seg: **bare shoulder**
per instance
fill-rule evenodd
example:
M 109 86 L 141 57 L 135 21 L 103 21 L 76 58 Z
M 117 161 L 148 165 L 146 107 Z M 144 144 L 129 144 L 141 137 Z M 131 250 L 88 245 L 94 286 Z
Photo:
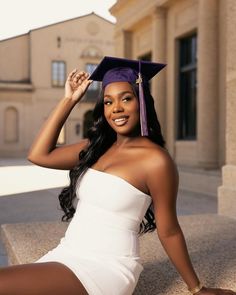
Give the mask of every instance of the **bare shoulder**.
M 146 168 L 152 172 L 161 168 L 172 168 L 176 167 L 175 163 L 173 159 L 169 153 L 168 150 L 162 147 L 155 143 L 149 141 L 149 142 L 146 143 L 145 148 L 143 151 L 144 156 L 145 160 L 145 164 Z
M 163 169 L 176 169 L 176 165 L 175 162 L 167 150 L 159 146 L 156 146 L 149 150 L 148 161 L 149 167 L 151 170 L 153 172 L 162 168 Z
M 179 177 L 178 172 L 177 165 L 172 157 L 166 149 L 154 143 L 150 143 L 147 148 L 148 152 L 145 153 L 145 161 L 146 181 L 148 186 L 151 191 L 155 185 L 155 187 L 167 185 L 167 186 L 172 185 L 177 186 Z

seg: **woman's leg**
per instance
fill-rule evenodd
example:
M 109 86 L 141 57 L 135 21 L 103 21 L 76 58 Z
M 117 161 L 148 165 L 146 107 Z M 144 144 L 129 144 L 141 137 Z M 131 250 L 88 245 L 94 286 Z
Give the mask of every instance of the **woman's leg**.
M 61 295 L 86 295 L 88 294 L 82 284 L 71 270 L 62 264 L 55 262 L 48 262 L 44 263 L 27 264 L 0 268 L 0 295 L 50 295 L 54 294 Z

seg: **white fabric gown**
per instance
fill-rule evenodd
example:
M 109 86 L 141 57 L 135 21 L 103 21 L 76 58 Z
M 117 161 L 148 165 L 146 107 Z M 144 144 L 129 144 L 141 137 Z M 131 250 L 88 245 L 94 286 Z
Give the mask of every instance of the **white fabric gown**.
M 91 295 L 132 295 L 143 267 L 140 263 L 138 233 L 140 224 L 151 202 L 151 197 L 138 189 L 122 178 L 108 173 L 89 168 L 81 179 L 77 191 L 79 198 L 75 214 L 69 225 L 64 237 L 61 240 L 59 245 L 35 262 L 56 261 L 62 263 L 72 270 L 82 283 L 87 291 Z

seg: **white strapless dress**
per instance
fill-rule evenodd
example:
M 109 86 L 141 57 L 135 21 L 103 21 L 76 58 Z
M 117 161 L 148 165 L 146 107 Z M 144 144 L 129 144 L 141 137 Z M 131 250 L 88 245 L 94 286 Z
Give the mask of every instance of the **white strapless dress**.
M 64 264 L 74 272 L 90 295 L 129 295 L 133 293 L 143 267 L 140 263 L 138 233 L 140 224 L 151 202 L 151 197 L 138 189 L 122 178 L 108 173 L 89 168 L 83 176 L 78 184 L 77 193 L 79 199 L 75 213 L 64 236 L 57 247 L 50 251 L 35 262 L 42 262 L 55 261 Z

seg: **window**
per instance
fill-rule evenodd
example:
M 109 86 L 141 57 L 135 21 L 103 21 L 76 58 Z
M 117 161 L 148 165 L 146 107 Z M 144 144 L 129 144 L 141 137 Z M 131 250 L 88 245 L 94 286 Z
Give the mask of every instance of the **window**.
M 66 76 L 66 66 L 64 61 L 53 61 L 52 64 L 52 86 L 59 87 L 64 87 Z
M 90 85 L 86 94 L 86 101 L 93 102 L 95 102 L 97 99 L 99 95 L 100 89 L 100 82 L 96 81 L 92 81 L 94 82 Z M 90 75 L 96 69 L 97 65 L 98 64 L 86 64 L 86 66 L 85 71 L 89 73 Z
M 178 107 L 177 105 L 178 110 L 177 119 L 178 117 L 177 132 L 177 139 L 184 139 L 191 140 L 196 139 L 196 123 L 197 115 L 196 104 L 197 82 L 197 35 L 193 35 L 179 40 L 179 84 Z

